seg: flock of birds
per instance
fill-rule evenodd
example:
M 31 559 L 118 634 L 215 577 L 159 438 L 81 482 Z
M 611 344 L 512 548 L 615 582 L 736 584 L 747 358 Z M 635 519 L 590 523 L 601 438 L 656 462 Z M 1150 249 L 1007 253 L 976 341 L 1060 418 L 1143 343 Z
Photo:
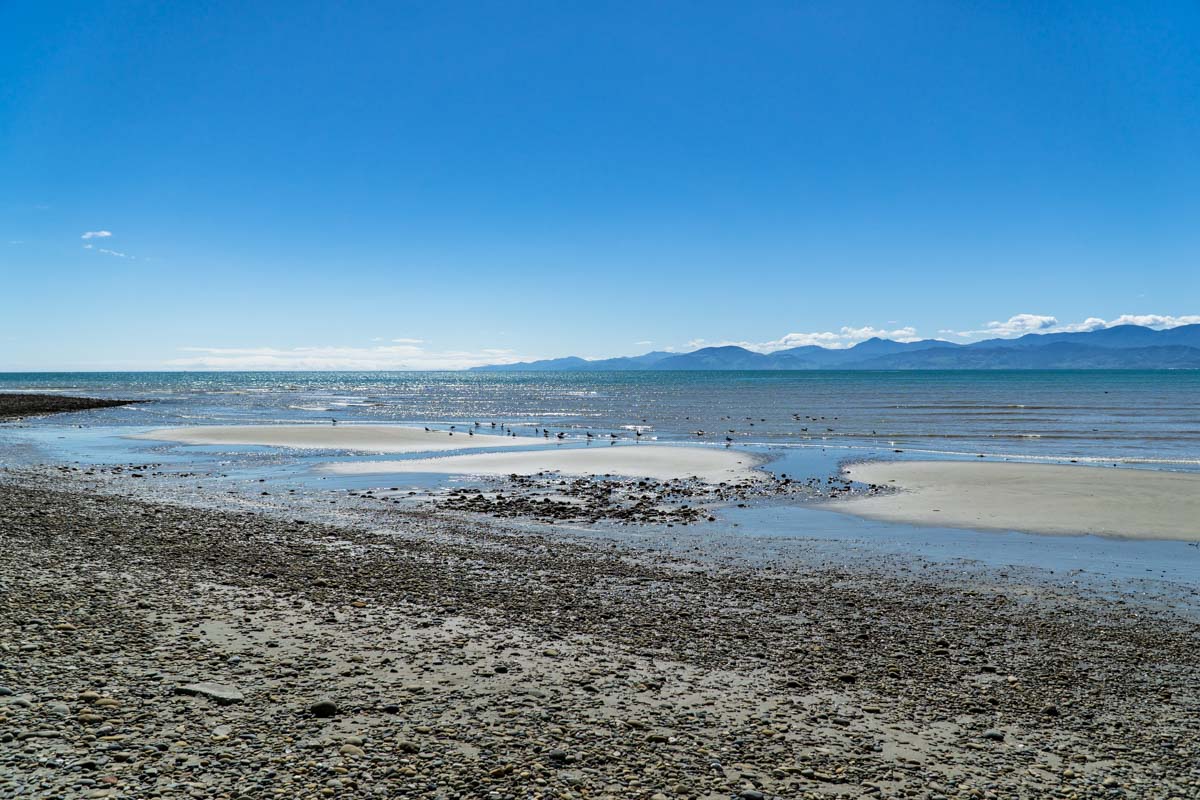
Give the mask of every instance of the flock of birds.
M 548 428 L 534 424 L 532 435 L 548 439 L 552 437 L 559 440 L 566 440 L 568 431 L 553 432 Z M 608 440 L 611 445 L 626 437 L 616 433 L 598 434 L 585 430 L 585 438 L 589 443 L 596 439 Z M 492 431 L 498 430 L 498 435 L 518 437 L 517 431 L 505 423 L 490 422 L 489 426 Z M 792 415 L 792 421 L 813 423 L 827 421 L 825 416 L 813 416 L 796 413 Z M 728 428 L 724 436 L 725 447 L 731 447 L 735 440 L 730 434 L 738 434 L 737 428 Z M 476 421 L 466 431 L 468 436 L 475 436 L 475 432 L 485 425 Z M 633 437 L 635 441 L 640 441 L 644 435 L 641 427 L 633 427 Z M 696 430 L 692 433 L 699 438 L 711 434 L 704 430 Z M 458 429 L 458 425 L 448 425 L 448 435 L 453 436 Z M 748 422 L 750 427 L 754 427 L 756 420 L 752 417 L 745 417 L 744 421 Z M 433 433 L 438 430 L 424 425 L 424 431 Z M 809 429 L 808 425 L 800 427 L 800 431 L 807 433 Z M 825 426 L 825 432 L 834 433 L 834 428 Z M 767 422 L 767 418 L 758 418 L 757 422 Z M 720 419 L 724 421 L 733 419 L 727 416 Z M 642 419 L 641 423 L 647 423 L 648 419 Z M 835 415 L 832 420 L 839 419 Z

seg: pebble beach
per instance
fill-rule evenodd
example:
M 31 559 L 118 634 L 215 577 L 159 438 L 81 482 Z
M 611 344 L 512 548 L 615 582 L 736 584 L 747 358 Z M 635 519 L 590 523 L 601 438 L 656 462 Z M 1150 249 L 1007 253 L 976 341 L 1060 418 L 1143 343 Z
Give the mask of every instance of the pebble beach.
M 996 570 L 894 569 L 867 559 L 855 566 L 707 557 L 648 534 L 644 539 L 581 538 L 550 523 L 530 524 L 451 502 L 415 507 L 352 503 L 318 516 L 301 502 L 241 510 L 147 497 L 138 472 L 99 483 L 89 468 L 6 469 L 0 482 L 0 798 L 370 798 L 814 798 L 1198 797 L 1200 620 L 1136 596 L 1057 583 L 1034 584 Z
M 610 546 L 592 547 L 476 523 L 469 530 L 431 519 L 407 519 L 405 537 L 250 514 L 227 514 L 28 486 L 5 485 L 0 513 L 6 544 L 1 560 L 0 797 L 380 797 L 510 798 L 1011 797 L 1195 797 L 1199 791 L 1196 651 L 1200 629 L 1193 621 L 1149 615 L 1119 599 L 1029 595 L 1001 584 L 970 591 L 908 577 L 779 568 L 722 568 Z

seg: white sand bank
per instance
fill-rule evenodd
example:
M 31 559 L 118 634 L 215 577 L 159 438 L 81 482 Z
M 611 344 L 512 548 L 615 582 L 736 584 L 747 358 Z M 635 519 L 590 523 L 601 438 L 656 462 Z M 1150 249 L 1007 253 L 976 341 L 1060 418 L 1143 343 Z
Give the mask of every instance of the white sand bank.
M 850 477 L 861 482 L 894 486 L 902 490 L 895 494 L 854 499 L 828 505 L 831 509 L 882 520 L 936 526 L 1010 530 L 1052 534 L 1091 534 L 1137 538 L 1200 541 L 1200 474 L 1039 464 L 937 461 L 933 462 L 873 462 L 850 467 Z
M 337 474 L 399 473 L 422 473 L 484 475 L 532 474 L 544 471 L 555 471 L 565 475 L 615 475 L 663 480 L 696 476 L 710 483 L 729 482 L 757 477 L 754 467 L 759 463 L 755 457 L 743 452 L 713 448 L 641 444 L 643 445 L 603 446 L 508 453 L 488 453 L 402 461 L 341 463 L 323 465 L 321 470 Z
M 465 427 L 450 433 L 446 431 L 427 431 L 417 428 L 394 425 L 244 425 L 183 427 L 156 430 L 134 435 L 130 438 L 157 440 L 202 445 L 257 445 L 304 449 L 340 449 L 381 453 L 409 453 L 447 451 L 470 448 L 530 446 L 543 444 L 532 437 L 510 437 L 486 434 L 469 435 Z

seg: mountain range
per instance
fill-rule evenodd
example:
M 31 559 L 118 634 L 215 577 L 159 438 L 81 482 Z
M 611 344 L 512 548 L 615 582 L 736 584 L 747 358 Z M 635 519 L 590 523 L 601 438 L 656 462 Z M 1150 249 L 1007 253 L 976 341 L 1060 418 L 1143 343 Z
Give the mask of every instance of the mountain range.
M 761 354 L 738 346 L 705 347 L 688 353 L 657 351 L 638 356 L 595 360 L 573 357 L 476 367 L 474 371 L 745 370 L 810 370 L 1035 369 L 1200 369 L 1200 323 L 1161 330 L 1133 325 L 1120 325 L 1086 332 L 1034 333 L 1011 339 L 998 338 L 963 344 L 934 339 L 906 342 L 872 338 L 848 348 L 837 349 L 808 345 Z

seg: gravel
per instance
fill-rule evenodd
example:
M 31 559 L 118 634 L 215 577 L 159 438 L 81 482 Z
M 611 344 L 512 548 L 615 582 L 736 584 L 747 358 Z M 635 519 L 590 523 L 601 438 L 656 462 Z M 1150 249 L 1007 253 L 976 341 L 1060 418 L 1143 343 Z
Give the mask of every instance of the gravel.
M 974 589 L 906 574 L 839 567 L 721 565 L 615 545 L 419 514 L 370 530 L 260 514 L 211 511 L 70 490 L 14 483 L 0 484 L 0 687 L 0 797 L 226 798 L 419 797 L 444 798 L 1200 797 L 1199 628 L 1195 621 L 1118 598 L 982 581 Z

